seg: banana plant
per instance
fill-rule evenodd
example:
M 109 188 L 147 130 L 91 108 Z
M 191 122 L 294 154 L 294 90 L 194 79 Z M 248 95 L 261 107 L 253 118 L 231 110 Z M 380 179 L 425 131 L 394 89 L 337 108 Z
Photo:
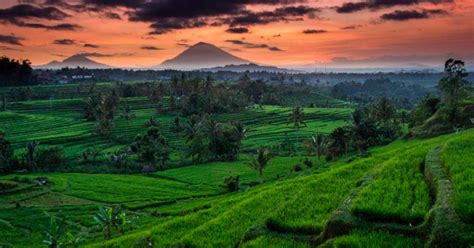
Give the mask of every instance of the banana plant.
M 62 246 L 63 245 L 61 241 L 65 231 L 65 224 L 66 222 L 64 217 L 60 218 L 61 217 L 51 216 L 49 226 L 45 228 L 44 235 L 45 233 L 45 238 L 42 242 L 46 244 L 51 248 L 58 248 Z
M 111 239 L 111 229 L 113 228 L 120 231 L 123 235 L 124 231 L 123 227 L 128 223 L 126 220 L 126 215 L 121 208 L 105 208 L 99 205 L 99 210 L 97 214 L 93 217 L 96 222 L 100 225 L 104 234 L 105 239 Z

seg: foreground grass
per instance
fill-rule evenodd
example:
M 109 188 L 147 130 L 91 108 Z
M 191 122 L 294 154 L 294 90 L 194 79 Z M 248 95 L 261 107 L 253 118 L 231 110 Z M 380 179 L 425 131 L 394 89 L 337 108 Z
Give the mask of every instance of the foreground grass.
M 345 248 L 349 247 L 358 248 L 367 248 L 365 247 L 380 248 L 390 247 L 397 248 L 404 248 L 411 247 L 409 248 L 423 247 L 423 242 L 419 239 L 407 237 L 402 235 L 390 234 L 382 232 L 372 232 L 356 230 L 349 235 L 334 239 L 332 243 L 332 247 L 339 248 Z
M 378 221 L 410 223 L 418 223 L 422 222 L 430 207 L 430 200 L 428 188 L 423 178 L 421 171 L 425 156 L 430 146 L 425 145 L 414 148 L 400 154 L 383 163 L 377 174 L 375 180 L 362 190 L 351 206 L 351 210 L 354 214 Z
M 424 209 L 425 199 L 416 195 L 418 187 L 424 192 L 420 175 L 420 165 L 425 152 L 438 145 L 456 143 L 464 137 L 473 137 L 474 130 L 469 130 L 457 135 L 449 135 L 427 140 L 400 140 L 388 145 L 370 150 L 370 158 L 355 158 L 350 164 L 342 161 L 324 165 L 320 168 L 297 173 L 292 172 L 288 169 L 302 158 L 292 157 L 275 159 L 274 172 L 270 172 L 265 184 L 254 187 L 249 186 L 258 178 L 242 163 L 213 163 L 175 169 L 148 176 L 66 173 L 40 174 L 20 177 L 48 176 L 52 183 L 49 187 L 31 187 L 18 183 L 21 191 L 0 195 L 0 220 L 9 223 L 14 228 L 6 229 L 1 225 L 0 244 L 18 247 L 42 247 L 42 226 L 47 225 L 48 218 L 43 212 L 55 213 L 64 212 L 70 222 L 72 231 L 86 233 L 84 246 L 105 247 L 146 247 L 149 243 L 156 247 L 184 246 L 207 247 L 234 247 L 250 232 L 274 228 L 297 235 L 318 233 L 333 213 L 347 198 L 352 190 L 360 185 L 360 180 L 368 175 L 375 175 L 375 179 L 364 188 L 367 192 L 354 200 L 369 203 L 370 209 L 384 216 L 409 217 L 427 215 Z M 331 240 L 336 247 L 417 247 L 423 244 L 420 240 L 392 234 L 361 231 L 355 231 L 348 235 Z M 101 231 L 91 217 L 97 212 L 97 205 L 117 205 L 124 206 L 133 223 L 123 236 L 115 232 L 112 240 L 103 241 Z M 291 235 L 278 237 L 264 233 L 244 243 L 244 247 L 307 247 L 308 243 L 292 240 Z M 224 190 L 222 183 L 223 177 L 231 174 L 241 176 L 245 186 L 238 192 L 221 194 Z M 410 204 L 402 204 L 397 208 L 399 198 L 392 198 L 395 193 L 400 197 L 412 196 Z M 396 187 L 388 187 L 384 193 L 376 191 L 378 187 L 384 187 L 381 182 L 397 185 Z M 468 198 L 473 193 L 459 190 L 459 196 Z M 4 181 L 10 181 L 14 176 L 0 177 Z M 454 151 L 450 151 L 446 148 L 444 152 L 453 156 Z M 16 208 L 16 200 L 22 205 Z
M 474 144 L 474 133 L 465 133 L 448 142 L 442 151 L 442 158 L 444 165 L 448 170 L 454 185 L 455 197 L 454 197 L 456 206 L 455 207 L 458 213 L 463 220 L 468 223 L 474 224 Z

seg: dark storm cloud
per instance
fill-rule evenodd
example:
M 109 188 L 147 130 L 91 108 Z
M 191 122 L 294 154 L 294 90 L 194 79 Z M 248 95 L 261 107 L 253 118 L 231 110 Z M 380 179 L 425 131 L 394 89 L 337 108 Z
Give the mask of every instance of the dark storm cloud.
M 188 48 L 192 46 L 193 45 L 191 45 L 187 43 L 179 42 L 175 43 L 179 46 L 180 46 Z
M 284 51 L 280 49 L 280 48 L 267 45 L 268 44 L 257 44 L 244 41 L 240 40 L 226 40 L 225 42 L 240 46 L 243 46 L 244 48 L 253 49 L 267 49 L 271 51 Z
M 87 43 L 83 45 L 85 46 L 83 47 L 90 48 L 99 48 L 100 46 L 88 43 Z
M 149 23 L 152 30 L 149 34 L 163 34 L 177 30 L 210 26 L 216 26 L 229 25 L 228 32 L 236 31 L 242 33 L 247 26 L 266 24 L 276 22 L 301 21 L 306 17 L 314 18 L 318 9 L 303 5 L 293 6 L 297 4 L 308 2 L 307 0 L 222 0 L 218 1 L 212 0 L 103 0 L 77 0 L 73 1 L 63 0 L 44 0 L 30 1 L 26 0 L 31 4 L 21 4 L 11 8 L 27 8 L 35 10 L 30 12 L 41 12 L 40 18 L 52 20 L 61 20 L 69 16 L 64 10 L 80 12 L 93 12 L 104 18 L 115 19 L 121 19 L 119 12 L 128 17 L 129 21 Z M 251 11 L 246 8 L 252 5 L 262 5 L 275 6 L 275 10 L 267 11 Z M 37 24 L 21 23 L 22 26 L 42 27 Z M 18 23 L 18 16 L 13 22 Z M 44 18 L 44 16 L 51 16 L 54 18 Z M 43 27 L 49 29 L 53 27 Z
M 105 0 L 101 1 L 91 0 L 82 0 L 81 4 L 78 4 L 76 8 L 86 9 L 90 11 L 96 10 L 98 11 L 111 10 L 119 8 L 125 8 L 130 21 L 150 23 L 152 30 L 149 34 L 163 34 L 176 30 L 201 27 L 206 26 L 213 26 L 230 25 L 232 29 L 240 23 L 244 26 L 263 24 L 274 22 L 296 20 L 300 20 L 312 12 L 316 9 L 305 6 L 281 6 L 306 2 L 306 0 L 223 0 L 219 1 L 211 0 L 151 0 Z M 260 4 L 280 7 L 273 11 L 253 12 L 246 10 L 246 6 Z M 64 1 L 58 0 L 51 0 L 58 3 L 64 3 Z M 222 16 L 226 16 L 226 19 L 222 20 Z
M 348 26 L 343 27 L 340 29 L 345 30 L 353 30 L 363 27 L 363 25 L 350 25 Z
M 50 54 L 53 56 L 65 58 L 69 56 L 67 56 L 62 54 Z
M 351 13 L 359 11 L 366 9 L 375 10 L 379 9 L 405 5 L 406 6 L 410 5 L 414 5 L 422 3 L 430 3 L 434 4 L 449 3 L 453 2 L 455 0 L 367 0 L 360 2 L 349 2 L 335 8 L 338 13 Z
M 59 40 L 54 40 L 52 44 L 59 45 L 75 45 L 76 43 L 76 41 L 71 39 L 57 39 Z
M 50 30 L 68 30 L 72 31 L 81 28 L 79 25 L 67 23 L 58 24 L 54 25 L 50 25 L 32 22 L 24 21 L 26 20 L 35 19 L 50 20 L 59 21 L 64 19 L 70 17 L 70 15 L 55 7 L 38 7 L 33 5 L 27 4 L 20 4 L 4 9 L 0 9 L 0 22 L 9 23 L 20 27 L 37 28 L 45 29 Z
M 432 17 L 435 15 L 440 15 L 447 14 L 447 12 L 443 10 L 439 9 L 435 9 L 437 10 L 397 10 L 393 12 L 385 14 L 384 14 L 380 17 L 382 20 L 389 21 L 405 21 L 413 19 L 427 19 Z
M 249 32 L 249 29 L 245 27 L 231 27 L 226 30 L 226 32 L 230 33 L 234 33 L 238 34 L 247 33 Z
M 32 5 L 26 4 L 19 4 L 21 5 L 16 5 L 9 8 L 4 9 L 0 9 L 0 20 L 1 20 L 13 23 L 21 19 L 29 19 L 33 18 L 51 20 L 62 20 L 71 16 L 55 7 L 47 7 L 43 8 Z
M 112 12 L 107 12 L 103 13 L 103 16 L 109 19 L 121 20 L 122 19 L 119 14 Z
M 362 10 L 368 8 L 369 4 L 366 2 L 358 2 L 352 3 L 354 2 L 349 2 L 342 5 L 343 6 L 336 7 L 336 11 L 339 13 L 350 13 Z
M 65 23 L 56 25 L 49 25 L 37 23 L 15 22 L 14 24 L 21 27 L 36 28 L 44 29 L 49 30 L 63 30 L 74 31 L 82 28 L 81 26 L 74 24 Z
M 7 47 L 9 46 L 4 46 L 0 45 L 0 50 L 3 51 L 13 51 L 24 52 L 24 50 L 19 49 L 15 48 Z
M 317 16 L 315 14 L 320 11 L 319 9 L 306 6 L 290 6 L 288 7 L 284 7 L 278 8 L 272 11 L 263 11 L 259 12 L 243 11 L 238 15 L 225 19 L 224 19 L 223 23 L 228 24 L 232 27 L 237 26 L 246 26 L 267 24 L 277 22 L 299 21 L 303 20 L 305 16 L 310 18 L 314 18 Z
M 23 38 L 14 36 L 15 35 L 1 35 L 0 33 L 0 43 L 2 43 L 12 45 L 22 46 L 21 40 L 23 40 Z
M 142 46 L 141 49 L 144 50 L 162 50 L 164 49 L 153 46 Z
M 302 32 L 305 34 L 317 34 L 326 33 L 329 31 L 325 30 L 309 29 L 305 30 Z

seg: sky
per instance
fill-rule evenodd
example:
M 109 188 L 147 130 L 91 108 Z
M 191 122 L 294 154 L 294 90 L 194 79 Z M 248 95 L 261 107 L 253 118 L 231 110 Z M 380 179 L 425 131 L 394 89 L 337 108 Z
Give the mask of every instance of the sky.
M 174 57 L 188 47 L 199 42 L 211 43 L 237 56 L 258 63 L 296 68 L 351 67 L 396 67 L 441 66 L 447 58 L 453 57 L 465 60 L 470 66 L 474 61 L 474 0 L 466 0 L 218 0 L 0 0 L 0 55 L 18 59 L 28 59 L 35 65 L 45 64 L 53 60 L 62 60 L 74 54 L 86 54 L 95 61 L 118 67 L 148 67 L 158 65 L 165 60 Z

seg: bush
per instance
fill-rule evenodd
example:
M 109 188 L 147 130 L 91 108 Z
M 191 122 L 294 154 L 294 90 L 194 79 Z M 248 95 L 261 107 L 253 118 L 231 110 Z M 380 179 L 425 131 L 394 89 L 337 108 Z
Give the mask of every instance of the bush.
M 57 146 L 50 146 L 48 147 L 39 149 L 37 152 L 36 159 L 36 163 L 41 169 L 49 171 L 53 171 L 57 170 L 60 166 L 62 166 L 65 160 L 65 157 L 64 152 L 62 148 Z
M 228 191 L 230 192 L 234 192 L 238 190 L 239 190 L 239 185 L 240 177 L 238 176 L 232 176 L 225 178 L 224 183 L 226 186 Z
M 308 168 L 312 168 L 313 166 L 313 162 L 307 158 L 305 158 L 305 161 L 304 159 L 303 164 L 305 164 Z
M 302 166 L 299 164 L 295 164 L 292 169 L 294 172 L 298 172 L 303 170 Z

